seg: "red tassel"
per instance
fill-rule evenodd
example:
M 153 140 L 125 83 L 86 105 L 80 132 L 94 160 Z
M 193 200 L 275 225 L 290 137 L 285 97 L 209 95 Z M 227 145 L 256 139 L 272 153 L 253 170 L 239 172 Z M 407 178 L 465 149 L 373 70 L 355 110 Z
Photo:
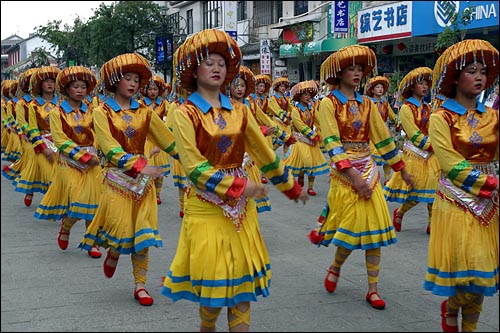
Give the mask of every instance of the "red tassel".
M 319 244 L 323 241 L 324 237 L 325 236 L 321 234 L 315 229 L 314 229 L 309 233 L 308 237 L 311 243 L 318 245 Z

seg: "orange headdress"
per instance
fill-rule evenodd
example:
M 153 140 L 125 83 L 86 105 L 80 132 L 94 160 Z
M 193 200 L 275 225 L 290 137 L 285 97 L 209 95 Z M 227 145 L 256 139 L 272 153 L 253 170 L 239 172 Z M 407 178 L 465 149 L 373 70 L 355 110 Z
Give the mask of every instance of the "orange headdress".
M 30 79 L 30 83 L 29 88 L 33 96 L 38 96 L 41 92 L 41 86 L 44 80 L 51 78 L 55 80 L 60 70 L 58 67 L 52 66 L 44 66 L 37 69 L 33 74 Z
M 65 68 L 61 70 L 57 76 L 56 81 L 56 88 L 59 93 L 63 95 L 67 95 L 65 88 L 69 82 L 80 80 L 81 81 L 85 81 L 87 85 L 87 93 L 90 94 L 95 87 L 97 82 L 95 74 L 87 68 L 83 66 L 71 66 Z
M 307 92 L 311 93 L 311 97 L 315 97 L 318 92 L 318 86 L 315 80 L 309 80 L 307 81 L 303 81 L 296 84 L 291 88 L 290 92 L 291 96 L 294 101 L 299 101 L 300 97 L 303 93 Z
M 15 82 L 15 80 L 7 79 L 5 80 L 3 80 L 1 84 L 2 94 L 2 96 L 10 98 L 10 89 L 12 82 Z
M 336 84 L 336 79 L 340 72 L 345 68 L 357 64 L 361 64 L 363 67 L 363 77 L 368 77 L 370 73 L 376 76 L 377 66 L 377 59 L 372 49 L 366 46 L 356 45 L 352 45 L 340 49 L 329 56 L 322 64 L 320 68 L 320 75 L 321 79 L 332 85 Z
M 404 76 L 399 85 L 398 90 L 398 101 L 402 102 L 407 99 L 411 96 L 411 88 L 414 84 L 423 80 L 428 80 L 430 85 L 432 82 L 432 70 L 428 67 L 419 67 L 414 69 Z
M 141 89 L 141 93 L 143 96 L 147 96 L 147 90 L 149 85 L 154 82 L 154 83 L 158 88 L 159 89 L 158 96 L 162 96 L 165 91 L 165 84 L 166 84 L 163 78 L 159 76 L 155 75 L 153 75 L 150 81 Z
M 39 68 L 32 68 L 28 69 L 19 76 L 18 81 L 17 94 L 19 95 L 24 93 L 24 94 L 29 92 L 30 85 L 30 81 L 32 76 L 38 69 Z
M 116 86 L 115 86 L 126 73 L 137 73 L 140 78 L 140 88 L 145 86 L 151 78 L 152 74 L 150 68 L 150 64 L 148 60 L 142 56 L 136 53 L 129 53 L 125 54 L 122 54 L 113 58 L 105 63 L 100 70 L 100 77 L 102 78 L 106 90 L 112 92 L 116 92 Z
M 271 87 L 272 83 L 272 81 L 269 75 L 263 74 L 257 74 L 259 75 L 255 75 L 255 85 L 256 85 L 260 83 L 264 83 L 265 85 L 265 92 L 267 93 Z
M 253 72 L 247 67 L 243 65 L 240 65 L 239 74 L 239 75 L 234 78 L 232 82 L 238 78 L 244 79 L 246 87 L 245 93 L 243 97 L 248 97 L 254 91 L 255 87 L 255 81 Z M 224 86 L 220 89 L 222 93 L 226 93 L 228 87 Z
M 226 86 L 230 84 L 239 71 L 240 62 L 242 57 L 241 51 L 235 40 L 228 34 L 222 30 L 214 29 L 205 29 L 187 38 L 181 46 L 176 51 L 173 56 L 173 61 L 175 76 L 182 88 L 188 93 L 194 92 L 197 88 L 196 81 L 193 75 L 195 68 L 199 65 L 201 61 L 209 57 L 211 54 L 216 53 L 225 58 L 227 71 L 225 80 L 221 86 Z
M 384 90 L 384 94 L 386 93 L 389 87 L 390 83 L 388 79 L 386 77 L 382 76 L 377 76 L 372 78 L 371 78 L 368 83 L 365 87 L 365 94 L 368 96 L 373 97 L 373 89 L 376 85 L 381 84 L 382 84 Z

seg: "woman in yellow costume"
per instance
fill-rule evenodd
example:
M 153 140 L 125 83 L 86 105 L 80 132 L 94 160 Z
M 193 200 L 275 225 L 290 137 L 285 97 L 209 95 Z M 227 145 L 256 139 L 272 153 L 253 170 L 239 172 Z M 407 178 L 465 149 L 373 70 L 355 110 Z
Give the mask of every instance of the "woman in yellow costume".
M 173 135 L 152 109 L 139 103 L 133 96 L 148 83 L 152 76 L 149 61 L 134 52 L 115 56 L 101 67 L 100 74 L 107 91 L 113 94 L 94 110 L 94 126 L 99 146 L 107 161 L 103 168 L 104 180 L 104 187 L 94 219 L 88 227 L 78 248 L 89 251 L 94 245 L 109 249 L 103 265 L 104 275 L 109 279 L 114 275 L 120 255 L 130 255 L 131 259 L 135 286 L 133 296 L 142 306 L 150 306 L 154 301 L 146 289 L 150 247 L 162 247 L 163 243 L 158 230 L 158 208 L 153 179 L 162 176 L 161 170 L 148 164 L 148 158 L 144 155 L 146 136 L 151 137 L 161 149 L 172 155 L 177 157 Z
M 62 251 L 68 248 L 70 230 L 79 219 L 84 219 L 87 228 L 95 214 L 102 189 L 102 176 L 99 159 L 97 155 L 96 142 L 93 126 L 93 107 L 86 103 L 88 92 L 92 90 L 97 82 L 95 76 L 88 68 L 81 66 L 71 66 L 63 69 L 56 78 L 56 88 L 60 96 L 64 97 L 56 107 L 51 111 L 50 122 L 50 130 L 54 144 L 58 149 L 58 163 L 55 174 L 48 189 L 35 212 L 34 217 L 41 220 L 62 220 L 57 243 Z M 91 258 L 101 258 L 101 253 L 96 246 L 87 252 Z
M 287 91 L 291 85 L 287 77 L 281 77 L 274 80 L 272 84 L 273 93 L 269 96 L 268 101 L 267 113 L 271 114 L 273 119 L 275 119 L 281 130 L 285 131 L 287 135 L 291 135 L 292 107 L 292 102 L 287 95 Z M 285 141 L 275 140 L 274 145 L 275 150 L 286 142 Z M 285 144 L 283 147 L 283 153 L 285 157 L 290 147 Z
M 400 107 L 398 115 L 403 129 L 406 134 L 403 146 L 403 158 L 408 168 L 408 172 L 413 175 L 414 185 L 411 189 L 397 173 L 384 185 L 384 194 L 387 201 L 400 203 L 401 205 L 393 211 L 393 225 L 397 232 L 401 231 L 404 214 L 421 202 L 427 204 L 428 220 L 426 231 L 428 235 L 431 229 L 430 224 L 432 210 L 440 169 L 439 162 L 433 154 L 432 143 L 429 137 L 429 120 L 431 109 L 424 99 L 430 89 L 432 81 L 432 70 L 427 67 L 419 67 L 409 72 L 402 80 L 399 85 L 398 92 L 399 99 L 405 103 Z
M 369 47 L 356 45 L 343 48 L 329 56 L 320 68 L 324 71 L 322 77 L 330 84 L 334 84 L 337 88 L 321 100 L 318 116 L 322 136 L 332 167 L 328 197 L 329 213 L 318 232 L 321 237 L 316 243 L 326 246 L 333 245 L 337 247 L 334 260 L 324 280 L 325 289 L 331 294 L 336 290 L 342 266 L 353 250 L 364 250 L 368 281 L 368 290 L 365 299 L 374 309 L 385 309 L 385 302 L 378 293 L 378 278 L 380 267 L 381 247 L 395 244 L 397 240 L 392 226 L 387 204 L 383 196 L 379 173 L 368 144 L 372 141 L 386 160 L 411 186 L 412 182 L 411 177 L 408 173 L 389 132 L 376 106 L 369 98 L 358 93 L 357 88 L 368 75 L 376 70 L 377 66 L 375 54 Z
M 57 164 L 58 155 L 57 148 L 54 144 L 50 128 L 50 115 L 59 102 L 56 92 L 56 77 L 60 71 L 57 67 L 51 66 L 45 66 L 40 68 L 31 76 L 30 83 L 30 88 L 33 98 L 29 105 L 29 116 L 28 133 L 29 139 L 35 151 L 40 174 L 41 182 L 49 185 L 52 180 Z
M 306 174 L 308 178 L 308 186 L 307 193 L 312 196 L 316 195 L 314 188 L 315 176 L 329 174 L 330 168 L 320 148 L 320 136 L 316 129 L 315 122 L 315 114 L 318 110 L 314 106 L 312 99 L 318 92 L 318 86 L 314 80 L 300 82 L 290 90 L 292 100 L 297 102 L 297 106 L 292 106 L 292 133 L 297 141 L 292 147 L 289 156 L 285 159 L 285 163 L 292 171 L 293 175 L 297 177 L 299 184 L 304 187 L 304 178 Z
M 141 93 L 144 97 L 139 101 L 144 105 L 152 108 L 155 113 L 162 121 L 166 121 L 167 109 L 169 104 L 167 100 L 161 97 L 165 92 L 166 88 L 164 80 L 155 74 L 145 87 L 141 89 Z M 157 204 L 161 204 L 162 202 L 160 196 L 163 183 L 163 178 L 168 176 L 170 173 L 170 155 L 160 150 L 154 142 L 149 139 L 146 140 L 145 155 L 150 160 L 149 165 L 155 166 L 161 169 L 163 176 L 154 180 L 156 192 Z
M 431 233 L 428 248 L 427 270 L 423 288 L 435 295 L 447 297 L 441 304 L 441 325 L 444 332 L 459 332 L 458 316 L 461 311 L 461 332 L 475 332 L 485 296 L 498 296 L 499 286 L 499 203 L 498 189 L 499 180 L 493 162 L 499 156 L 499 112 L 483 105 L 475 99 L 484 90 L 494 85 L 499 75 L 499 52 L 488 41 L 471 39 L 460 42 L 449 47 L 441 56 L 433 71 L 433 94 L 441 94 L 447 98 L 430 118 L 429 133 L 433 143 L 433 149 L 442 169 L 432 210 Z
M 174 67 L 182 86 L 190 95 L 174 114 L 173 130 L 181 162 L 190 183 L 185 197 L 186 205 L 176 253 L 165 278 L 161 293 L 174 301 L 186 299 L 200 304 L 201 331 L 214 331 L 222 307 L 227 307 L 228 326 L 230 331 L 248 331 L 250 326 L 250 302 L 257 301 L 257 296 L 269 296 L 269 285 L 272 274 L 268 253 L 260 231 L 254 198 L 266 196 L 266 188 L 260 183 L 249 180 L 242 167 L 246 151 L 277 188 L 291 199 L 307 201 L 307 195 L 293 178 L 281 160 L 267 144 L 255 119 L 246 106 L 230 99 L 221 92 L 221 87 L 230 84 L 238 73 L 242 55 L 237 43 L 229 34 L 217 29 L 207 29 L 193 35 L 186 40 L 174 55 Z
M 377 107 L 393 138 L 395 137 L 395 132 L 396 131 L 391 131 L 391 127 L 389 127 L 389 122 L 392 122 L 394 130 L 396 130 L 399 126 L 399 120 L 391 107 L 389 102 L 385 97 L 386 94 L 389 88 L 390 82 L 386 77 L 380 76 L 371 78 L 365 88 L 365 94 L 374 102 Z M 373 152 L 373 156 L 375 161 L 378 166 L 382 166 L 384 173 L 384 184 L 390 179 L 391 173 L 391 167 L 383 158 L 372 143 L 369 144 Z

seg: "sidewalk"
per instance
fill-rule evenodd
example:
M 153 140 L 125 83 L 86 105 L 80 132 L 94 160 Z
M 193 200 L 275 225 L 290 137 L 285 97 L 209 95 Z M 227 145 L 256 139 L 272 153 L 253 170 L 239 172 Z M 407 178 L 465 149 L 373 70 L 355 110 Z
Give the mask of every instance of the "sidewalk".
M 150 250 L 151 256 L 147 287 L 156 302 L 150 307 L 141 307 L 133 296 L 133 280 L 130 256 L 121 256 L 115 276 L 108 280 L 101 271 L 105 255 L 99 259 L 93 259 L 77 248 L 84 231 L 84 221 L 79 221 L 72 230 L 68 249 L 62 252 L 56 244 L 60 223 L 36 220 L 33 214 L 42 196 L 36 193 L 31 207 L 24 207 L 23 194 L 15 192 L 13 187 L 3 176 L 1 182 L 1 331 L 33 332 L 46 331 L 57 332 L 82 331 L 97 332 L 192 332 L 199 331 L 198 305 L 187 301 L 172 302 L 160 294 L 162 276 L 166 274 L 176 249 L 181 220 L 178 215 L 177 192 L 170 176 L 164 180 L 162 194 L 163 203 L 159 207 L 160 233 L 163 237 L 164 247 Z M 444 298 L 432 295 L 422 287 L 425 274 L 428 237 L 425 231 L 427 210 L 425 205 L 418 205 L 405 216 L 402 232 L 398 233 L 398 244 L 382 249 L 379 291 L 388 306 L 382 311 L 373 309 L 366 301 L 367 281 L 363 251 L 354 251 L 343 267 L 337 290 L 332 295 L 326 292 L 322 282 L 333 259 L 334 248 L 317 247 L 308 242 L 307 235 L 314 226 L 327 197 L 328 176 L 321 176 L 316 179 L 315 188 L 317 196 L 311 197 L 305 206 L 289 200 L 268 183 L 273 211 L 260 214 L 262 232 L 270 255 L 273 272 L 270 296 L 252 304 L 251 330 L 257 332 L 309 332 L 313 331 L 372 332 L 437 332 L 441 330 L 440 304 Z M 499 332 L 499 299 L 498 295 L 486 297 L 478 327 L 481 332 Z M 217 331 L 228 331 L 224 309 L 217 323 Z M 391 215 L 396 205 L 388 204 Z

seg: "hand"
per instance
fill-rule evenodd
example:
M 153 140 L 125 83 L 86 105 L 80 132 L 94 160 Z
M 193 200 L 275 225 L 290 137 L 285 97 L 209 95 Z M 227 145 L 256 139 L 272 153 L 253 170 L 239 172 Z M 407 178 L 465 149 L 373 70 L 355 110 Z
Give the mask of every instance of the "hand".
M 401 173 L 402 178 L 410 188 L 413 188 L 415 186 L 414 182 L 412 178 L 412 175 L 407 172 L 406 168 L 404 168 L 400 171 Z
M 289 146 L 295 143 L 296 143 L 296 138 L 292 135 L 285 143 L 286 146 Z
M 309 200 L 309 196 L 304 189 L 303 189 L 300 194 L 298 198 L 295 199 L 295 202 L 298 202 L 300 199 L 305 206 L 305 203 Z
M 161 168 L 147 165 L 139 172 L 144 175 L 150 176 L 153 178 L 159 178 L 163 176 L 163 174 L 161 170 Z
M 263 185 L 250 180 L 248 180 L 244 191 L 243 194 L 248 197 L 263 198 L 267 196 L 268 192 L 267 188 L 263 186 Z
M 87 164 L 91 167 L 95 166 L 100 165 L 100 161 L 98 157 L 96 156 L 91 156 L 93 157 L 89 160 L 88 160 Z
M 160 147 L 156 146 L 151 150 L 149 157 L 150 158 L 151 158 L 155 155 L 160 153 L 161 151 Z
M 267 129 L 266 134 L 267 136 L 274 135 L 276 132 L 276 127 L 272 126 L 268 126 L 266 127 Z
M 54 162 L 56 157 L 55 155 L 56 153 L 51 149 L 47 147 L 48 148 L 43 149 L 42 152 L 47 159 L 50 163 Z

